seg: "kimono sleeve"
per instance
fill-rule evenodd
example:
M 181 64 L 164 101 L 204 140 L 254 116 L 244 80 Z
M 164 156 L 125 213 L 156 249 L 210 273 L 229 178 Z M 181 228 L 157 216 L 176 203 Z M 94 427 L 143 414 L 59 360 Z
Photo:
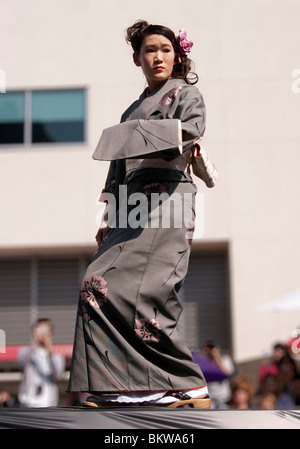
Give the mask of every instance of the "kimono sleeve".
M 191 147 L 193 143 L 203 135 L 205 128 L 205 108 L 202 96 L 196 87 L 185 84 L 184 86 L 180 85 L 172 89 L 158 100 L 147 117 L 130 119 L 119 124 L 105 129 L 102 134 L 94 152 L 93 158 L 99 160 L 113 160 L 133 158 L 167 158 L 171 160 L 178 157 L 184 151 Z M 174 95 L 170 94 L 174 91 Z
M 175 157 L 179 156 L 182 152 L 180 139 L 181 133 L 181 122 L 177 119 L 162 119 L 158 120 L 138 119 L 133 119 L 108 128 L 103 131 L 97 146 L 93 155 L 93 159 L 102 160 L 114 160 L 132 158 L 162 157 L 162 152 L 165 156 L 169 153 Z
M 190 147 L 193 143 L 204 135 L 206 124 L 206 111 L 203 97 L 199 90 L 194 86 L 190 86 L 186 85 L 182 90 L 177 103 L 174 104 L 172 117 L 176 119 L 177 118 L 181 121 L 182 133 L 182 139 L 183 151 Z

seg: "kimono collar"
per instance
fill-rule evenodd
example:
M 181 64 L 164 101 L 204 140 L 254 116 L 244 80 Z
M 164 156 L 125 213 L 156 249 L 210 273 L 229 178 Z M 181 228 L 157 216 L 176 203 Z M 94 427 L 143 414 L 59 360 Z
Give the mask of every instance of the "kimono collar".
M 148 86 L 142 94 L 141 97 L 147 98 L 155 95 L 159 93 L 162 95 L 176 85 L 180 85 L 185 84 L 187 83 L 182 79 L 170 78 L 170 79 L 166 81 L 163 85 L 160 86 L 156 89 L 151 92 Z
M 157 89 L 151 92 L 146 88 L 140 96 L 138 100 L 133 103 L 125 112 L 122 116 L 122 120 L 120 121 L 125 121 L 135 119 L 146 119 L 149 117 L 149 113 L 158 102 L 164 95 L 175 87 L 184 85 L 187 83 L 182 79 L 175 79 L 173 78 L 168 80 L 161 86 Z

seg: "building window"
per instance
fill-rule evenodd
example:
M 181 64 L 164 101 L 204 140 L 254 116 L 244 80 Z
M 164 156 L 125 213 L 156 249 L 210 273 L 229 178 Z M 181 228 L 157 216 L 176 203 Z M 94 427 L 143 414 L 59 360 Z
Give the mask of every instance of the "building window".
M 50 143 L 85 142 L 85 90 L 81 89 L 72 89 L 64 90 L 41 90 L 21 92 L 8 92 L 0 96 L 0 144 L 23 144 Z
M 0 144 L 19 144 L 24 142 L 24 134 L 25 112 L 25 92 L 9 92 L 11 93 L 0 94 Z
M 84 141 L 84 92 L 81 90 L 70 90 L 66 91 L 36 91 L 32 93 L 32 143 L 51 142 L 80 142 Z

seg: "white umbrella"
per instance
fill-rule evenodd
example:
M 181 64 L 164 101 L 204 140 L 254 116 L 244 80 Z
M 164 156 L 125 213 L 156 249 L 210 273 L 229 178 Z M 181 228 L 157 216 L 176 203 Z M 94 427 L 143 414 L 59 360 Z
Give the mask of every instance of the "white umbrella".
M 300 290 L 297 290 L 285 296 L 279 298 L 273 301 L 265 303 L 261 305 L 256 307 L 255 310 L 260 311 L 285 311 L 300 310 Z

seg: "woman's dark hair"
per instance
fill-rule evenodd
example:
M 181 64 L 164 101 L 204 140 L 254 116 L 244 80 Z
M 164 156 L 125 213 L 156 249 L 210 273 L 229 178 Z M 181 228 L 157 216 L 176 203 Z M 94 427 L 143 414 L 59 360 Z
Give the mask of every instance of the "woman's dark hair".
M 180 46 L 173 31 L 169 28 L 161 25 L 152 25 L 143 20 L 139 20 L 126 30 L 126 39 L 127 43 L 130 43 L 135 53 L 139 54 L 143 39 L 147 36 L 155 34 L 162 35 L 169 39 L 173 46 L 175 53 L 175 62 L 172 74 L 172 78 L 183 79 L 189 84 L 196 84 L 198 80 L 198 75 L 191 71 L 192 67 L 192 61 L 187 56 L 180 53 Z

